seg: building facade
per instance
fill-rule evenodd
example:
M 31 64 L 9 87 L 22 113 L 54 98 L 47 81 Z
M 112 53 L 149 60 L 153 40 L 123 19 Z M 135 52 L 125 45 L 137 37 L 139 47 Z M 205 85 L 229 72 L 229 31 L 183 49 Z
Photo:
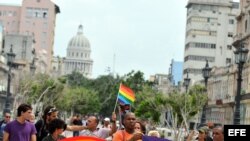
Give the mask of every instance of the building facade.
M 215 66 L 219 67 L 222 66 L 226 66 L 232 64 L 233 56 L 233 46 L 232 48 L 233 37 L 236 33 L 236 21 L 235 17 L 239 11 L 239 3 L 234 2 L 231 0 L 189 0 L 187 6 L 186 34 L 185 41 L 184 61 L 183 72 L 183 78 L 186 77 L 187 71 L 192 84 L 197 81 L 203 79 L 202 74 L 202 69 L 205 65 L 207 59 L 211 67 Z
M 59 7 L 49 0 L 23 0 L 21 6 L 11 5 L 0 5 L 0 22 L 4 27 L 4 35 L 13 34 L 17 34 L 29 36 L 32 36 L 34 44 L 35 49 L 39 59 L 41 58 L 44 60 L 41 60 L 39 66 L 41 66 L 43 73 L 51 71 L 51 64 L 53 55 L 54 37 L 55 32 L 56 14 L 60 12 Z
M 65 58 L 63 57 L 64 58 L 57 56 L 55 57 L 53 57 L 52 63 L 52 67 L 51 76 L 55 78 L 62 76 L 64 73 L 64 62 Z
M 211 79 L 209 77 L 208 84 L 208 106 L 206 112 L 207 122 L 211 122 L 223 124 L 233 124 L 233 116 L 235 109 L 235 97 L 237 93 L 237 81 L 238 77 L 237 75 L 238 71 L 237 64 L 233 64 L 227 67 L 213 68 Z M 249 15 L 250 7 L 250 1 L 246 0 L 240 0 L 240 13 L 236 16 L 237 24 L 237 31 L 233 38 L 233 42 L 232 45 L 237 49 L 241 42 L 249 44 L 244 44 L 244 47 L 250 50 L 250 13 Z M 240 95 L 241 93 L 240 100 L 241 101 L 240 108 L 240 120 L 241 124 L 250 124 L 250 80 L 249 82 L 250 74 L 250 56 L 248 52 L 248 59 L 243 68 L 242 77 L 241 88 Z
M 78 31 L 76 36 L 72 37 L 70 41 L 69 42 L 67 49 L 67 53 L 66 57 L 64 61 L 64 75 L 66 74 L 70 74 L 74 71 L 80 72 L 82 74 L 86 77 L 90 78 L 92 75 L 92 71 L 93 61 L 91 58 L 91 46 L 89 40 L 84 36 L 83 31 L 83 27 L 81 24 L 78 28 Z
M 182 80 L 182 74 L 183 66 L 183 62 L 177 61 L 176 61 L 172 59 L 169 70 L 169 75 L 171 75 L 171 80 L 174 86 L 175 84 L 175 86 L 179 85 L 179 84 Z

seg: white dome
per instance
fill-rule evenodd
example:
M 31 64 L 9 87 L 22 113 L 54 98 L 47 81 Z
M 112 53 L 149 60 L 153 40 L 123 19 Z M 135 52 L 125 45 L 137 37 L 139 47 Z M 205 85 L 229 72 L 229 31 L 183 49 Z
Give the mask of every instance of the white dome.
M 78 31 L 76 36 L 72 37 L 70 41 L 69 42 L 68 47 L 81 47 L 90 48 L 90 44 L 88 39 L 83 35 L 83 26 L 81 25 L 79 25 Z

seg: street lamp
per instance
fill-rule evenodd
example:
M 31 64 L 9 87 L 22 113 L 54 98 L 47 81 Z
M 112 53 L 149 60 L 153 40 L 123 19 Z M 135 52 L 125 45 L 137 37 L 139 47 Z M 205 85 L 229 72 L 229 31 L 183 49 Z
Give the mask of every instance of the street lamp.
M 205 85 L 206 91 L 207 93 L 207 85 L 208 79 L 210 76 L 211 68 L 209 67 L 208 60 L 206 60 L 206 64 L 204 68 L 202 70 L 202 74 L 204 78 Z M 201 125 L 205 125 L 206 123 L 206 108 L 207 102 L 203 107 L 202 111 L 201 124 Z
M 191 79 L 188 77 L 188 71 L 187 74 L 186 78 L 184 78 L 184 85 L 186 89 L 186 93 L 187 93 L 189 84 Z
M 13 67 L 15 56 L 16 56 L 14 52 L 13 54 L 12 46 L 13 46 L 11 43 L 10 51 L 11 52 L 7 53 L 7 65 L 9 66 L 8 75 L 7 90 L 6 100 L 5 105 L 3 112 L 3 114 L 8 113 L 10 113 L 10 103 L 11 95 L 10 91 L 11 75 L 11 68 Z
M 184 97 L 185 104 L 184 107 L 185 105 L 184 109 L 185 115 L 186 113 L 186 100 L 188 89 L 189 84 L 191 79 L 188 77 L 188 72 L 187 70 L 187 75 L 185 79 L 184 77 L 184 85 L 186 89 L 186 93 Z
M 242 74 L 243 66 L 247 59 L 247 55 L 249 50 L 245 48 L 244 47 L 244 43 L 242 42 L 240 42 L 240 44 L 236 51 L 234 52 L 235 54 L 235 63 L 238 64 L 238 70 L 237 87 L 237 91 L 235 99 L 235 107 L 233 123 L 235 125 L 239 125 L 240 123 L 240 108 L 241 90 Z

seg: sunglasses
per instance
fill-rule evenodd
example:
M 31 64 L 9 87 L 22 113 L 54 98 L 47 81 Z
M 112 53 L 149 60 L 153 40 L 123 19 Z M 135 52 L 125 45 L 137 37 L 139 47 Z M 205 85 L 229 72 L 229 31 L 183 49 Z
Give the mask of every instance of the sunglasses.
M 5 116 L 5 118 L 10 118 L 10 116 Z
M 53 108 L 51 108 L 48 112 L 47 114 L 51 114 L 50 113 L 58 111 L 55 107 Z

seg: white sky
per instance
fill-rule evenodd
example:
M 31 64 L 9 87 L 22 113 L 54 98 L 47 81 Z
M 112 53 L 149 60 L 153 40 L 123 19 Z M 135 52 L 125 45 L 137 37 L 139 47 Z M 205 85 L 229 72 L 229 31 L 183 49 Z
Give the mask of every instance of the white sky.
M 54 51 L 56 56 L 58 55 L 62 57 L 66 57 L 66 50 L 69 40 L 75 35 L 76 35 L 79 24 L 84 26 L 84 34 L 90 41 L 92 52 L 90 57 L 94 60 L 93 69 L 93 77 L 97 77 L 98 75 L 107 74 L 107 67 L 110 67 L 113 72 L 114 53 L 115 55 L 115 72 L 121 75 L 128 73 L 132 70 L 144 72 L 146 80 L 151 75 L 158 73 L 163 73 L 167 74 L 172 59 L 179 61 L 183 61 L 185 35 L 186 9 L 187 0 L 52 0 L 60 7 L 61 13 L 57 14 Z M 0 0 L 0 3 L 21 4 L 22 0 Z

